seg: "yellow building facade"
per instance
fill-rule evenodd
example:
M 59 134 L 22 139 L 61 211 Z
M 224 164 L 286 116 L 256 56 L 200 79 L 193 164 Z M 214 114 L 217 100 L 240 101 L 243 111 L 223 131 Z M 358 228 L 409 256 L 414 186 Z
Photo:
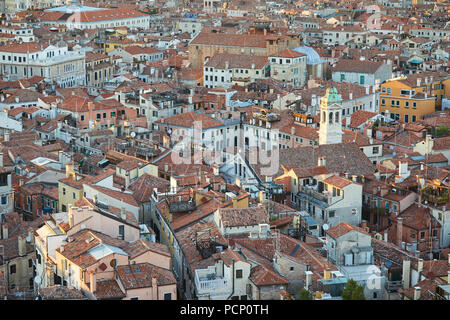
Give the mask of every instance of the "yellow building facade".
M 413 122 L 423 119 L 424 115 L 435 112 L 442 105 L 442 99 L 449 96 L 449 89 L 450 79 L 444 79 L 440 77 L 433 78 L 433 76 L 428 76 L 425 72 L 421 78 L 417 74 L 405 79 L 397 79 L 389 80 L 381 85 L 379 109 L 381 114 L 389 117 L 394 120 L 399 120 L 406 123 Z

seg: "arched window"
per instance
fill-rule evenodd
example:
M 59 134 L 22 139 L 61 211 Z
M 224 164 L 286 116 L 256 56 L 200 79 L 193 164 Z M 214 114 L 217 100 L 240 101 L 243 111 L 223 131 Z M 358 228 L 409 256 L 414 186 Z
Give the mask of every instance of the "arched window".
M 329 123 L 332 124 L 333 122 L 333 114 L 331 111 L 329 114 Z
M 335 115 L 335 122 L 338 123 L 339 123 L 339 112 L 336 112 Z

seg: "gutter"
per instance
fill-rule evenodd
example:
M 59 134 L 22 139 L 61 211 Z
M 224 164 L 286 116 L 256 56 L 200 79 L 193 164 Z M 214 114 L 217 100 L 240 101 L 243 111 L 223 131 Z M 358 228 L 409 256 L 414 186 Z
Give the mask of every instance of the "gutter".
M 234 281 L 235 275 L 234 277 L 235 271 L 235 262 L 233 258 L 232 261 L 233 264 L 232 267 L 233 272 L 232 270 L 232 293 L 228 296 L 226 300 L 229 300 L 232 295 L 233 297 L 234 291 Z

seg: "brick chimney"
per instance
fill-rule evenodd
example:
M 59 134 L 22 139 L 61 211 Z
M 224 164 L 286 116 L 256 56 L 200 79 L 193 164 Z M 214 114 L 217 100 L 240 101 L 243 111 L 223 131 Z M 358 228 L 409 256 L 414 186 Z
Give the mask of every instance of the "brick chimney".
M 152 274 L 152 299 L 154 300 L 158 300 L 158 287 L 156 274 Z
M 94 271 L 90 271 L 90 290 L 93 294 L 96 290 L 96 275 Z
M 401 247 L 402 241 L 403 223 L 403 218 L 399 217 L 398 219 L 397 217 L 397 246 Z

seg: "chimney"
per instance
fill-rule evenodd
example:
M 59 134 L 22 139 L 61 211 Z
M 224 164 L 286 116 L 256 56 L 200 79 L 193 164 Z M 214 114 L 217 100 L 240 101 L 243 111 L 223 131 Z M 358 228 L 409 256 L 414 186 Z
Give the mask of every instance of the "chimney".
M 158 287 L 156 274 L 152 274 L 152 300 L 158 300 Z
M 225 69 L 229 69 L 229 62 L 227 61 L 225 61 Z
M 404 179 L 408 178 L 410 173 L 408 170 L 408 163 L 405 161 L 399 161 L 399 176 L 403 178 Z
M 422 281 L 421 280 L 421 274 L 423 270 L 423 259 L 419 259 L 418 262 L 418 270 L 417 270 L 419 275 L 418 278 L 418 282 Z
M 69 226 L 71 229 L 74 225 L 74 223 L 73 208 L 71 204 L 69 204 L 68 207 L 68 218 Z
M 410 268 L 411 262 L 409 259 L 405 259 L 404 261 L 403 259 L 403 271 L 402 275 L 403 285 L 403 289 L 407 290 L 410 286 L 410 280 L 411 272 Z
M 414 300 L 419 300 L 421 295 L 421 287 L 417 287 L 419 286 L 415 287 L 414 288 Z
M 372 138 L 372 128 L 368 128 L 367 127 L 366 132 L 367 137 Z
M 214 163 L 213 168 L 213 174 L 216 176 L 220 175 L 219 174 L 219 169 L 216 163 L 215 165 Z
M 8 239 L 8 226 L 5 222 L 3 225 L 2 223 L 2 239 Z M 450 254 L 449 256 L 449 261 L 450 259 Z
M 399 217 L 398 219 L 397 217 L 397 246 L 401 247 L 402 243 L 402 237 L 403 221 L 402 223 L 403 218 Z
M 365 230 L 366 232 L 368 228 L 367 225 L 367 221 L 366 220 L 362 220 L 361 223 L 361 228 Z
M 352 180 L 353 182 L 357 182 L 357 177 L 359 176 L 355 175 L 352 175 Z
M 349 94 L 349 100 L 352 100 L 353 98 L 353 94 L 351 91 Z
M 120 212 L 120 216 L 122 220 L 126 220 L 126 215 L 125 208 L 123 207 L 121 207 Z
M 4 133 L 4 140 L 5 142 L 9 142 L 10 138 L 10 134 L 8 133 Z
M 34 246 L 35 242 L 35 239 L 34 232 L 33 228 L 29 228 L 28 231 L 28 236 L 30 244 Z
M 318 166 L 326 166 L 326 158 L 324 157 L 319 157 L 318 160 Z
M 0 167 L 3 167 L 4 164 L 3 159 L 3 155 L 4 157 L 3 153 L 0 153 Z
M 384 231 L 384 240 L 383 238 L 384 242 L 388 242 L 388 231 L 386 228 Z
M 324 272 L 324 280 L 330 280 L 331 278 L 331 274 L 329 270 L 327 268 Z
M 312 284 L 312 274 L 314 274 L 310 271 L 305 271 L 306 279 L 305 287 L 308 291 L 309 289 Z
M 91 113 L 93 110 L 93 103 L 92 102 L 88 102 L 88 109 Z
M 293 125 L 291 128 L 291 135 L 295 135 L 295 128 Z
M 18 238 L 18 251 L 19 257 L 22 257 L 26 255 L 26 237 L 24 235 L 20 235 Z
M 420 87 L 421 85 L 421 78 L 417 78 L 417 85 L 415 86 Z
M 90 271 L 90 290 L 93 294 L 96 290 L 96 275 L 94 271 Z
M 450 270 L 448 270 L 447 273 L 447 284 L 449 284 L 450 286 Z
M 125 175 L 125 188 L 128 189 L 130 184 L 130 175 L 128 171 L 127 171 Z
M 71 162 L 67 163 L 66 164 L 66 178 L 67 178 L 74 174 L 74 164 Z

